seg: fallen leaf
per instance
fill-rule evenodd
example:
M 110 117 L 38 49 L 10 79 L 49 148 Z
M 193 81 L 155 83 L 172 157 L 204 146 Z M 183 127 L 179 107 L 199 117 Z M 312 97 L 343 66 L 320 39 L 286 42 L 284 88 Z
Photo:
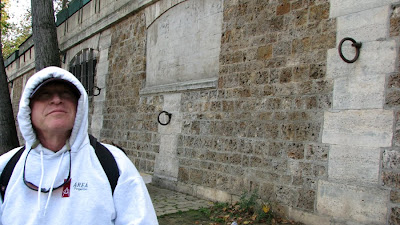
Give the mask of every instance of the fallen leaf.
M 227 215 L 226 215 L 223 217 L 226 222 L 230 216 L 229 214 Z
M 263 213 L 268 213 L 270 209 L 270 206 L 263 205 L 262 210 L 265 212 Z

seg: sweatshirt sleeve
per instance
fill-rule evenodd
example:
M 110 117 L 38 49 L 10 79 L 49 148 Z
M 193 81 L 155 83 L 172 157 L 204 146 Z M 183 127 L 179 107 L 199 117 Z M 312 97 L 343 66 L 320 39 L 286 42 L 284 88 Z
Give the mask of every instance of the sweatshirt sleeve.
M 115 152 L 115 147 L 113 148 L 108 145 L 107 148 L 111 150 L 117 162 L 120 173 L 119 179 L 113 195 L 116 214 L 115 225 L 157 225 L 158 223 L 156 213 L 146 186 L 143 179 L 131 161 L 121 150 L 117 149 L 118 152 Z
M 5 167 L 8 162 L 12 157 L 20 148 L 21 147 L 18 147 L 14 149 L 9 151 L 6 153 L 0 156 L 0 174 L 2 173 Z M 4 224 L 2 222 L 2 221 L 3 207 L 0 207 L 0 225 Z M 0 206 L 2 205 L 4 200 L 2 198 L 0 201 Z

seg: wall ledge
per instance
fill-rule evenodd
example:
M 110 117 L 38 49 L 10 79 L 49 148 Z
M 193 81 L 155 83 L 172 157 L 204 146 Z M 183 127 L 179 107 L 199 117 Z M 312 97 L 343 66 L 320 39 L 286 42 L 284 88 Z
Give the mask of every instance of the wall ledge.
M 205 89 L 209 89 L 216 88 L 218 83 L 218 78 L 208 78 L 210 79 L 205 79 L 193 81 L 175 83 L 171 84 L 164 85 L 160 85 L 149 87 L 145 87 L 144 89 L 140 90 L 140 95 L 150 95 L 155 94 L 181 92 L 194 90 Z

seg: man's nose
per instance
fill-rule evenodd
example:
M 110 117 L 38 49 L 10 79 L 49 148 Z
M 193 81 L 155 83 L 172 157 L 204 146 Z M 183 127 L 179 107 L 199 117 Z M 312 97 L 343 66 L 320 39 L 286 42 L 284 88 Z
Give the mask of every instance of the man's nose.
M 52 93 L 51 101 L 55 103 L 58 103 L 62 101 L 62 98 L 60 93 L 56 92 L 54 93 Z

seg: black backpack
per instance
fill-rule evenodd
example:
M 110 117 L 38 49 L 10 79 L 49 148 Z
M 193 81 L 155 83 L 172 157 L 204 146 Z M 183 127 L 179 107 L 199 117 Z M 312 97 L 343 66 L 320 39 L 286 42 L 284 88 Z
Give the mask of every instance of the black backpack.
M 108 179 L 113 193 L 117 184 L 119 176 L 119 172 L 117 164 L 111 152 L 94 137 L 91 135 L 89 135 L 90 143 L 94 149 L 97 156 L 106 174 Z M 14 168 L 16 164 L 20 158 L 26 146 L 23 146 L 17 153 L 13 155 L 13 157 L 9 160 L 0 176 L 0 193 L 3 200 L 4 201 L 5 192 Z

